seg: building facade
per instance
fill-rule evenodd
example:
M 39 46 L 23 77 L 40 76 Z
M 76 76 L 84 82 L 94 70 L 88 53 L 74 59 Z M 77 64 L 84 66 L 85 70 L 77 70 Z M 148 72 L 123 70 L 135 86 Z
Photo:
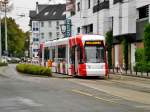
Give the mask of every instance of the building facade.
M 64 36 L 61 32 L 60 25 L 63 24 L 66 17 L 66 6 L 65 4 L 61 4 L 47 5 L 38 4 L 38 1 L 36 4 L 36 10 L 34 11 L 30 11 L 30 23 L 32 34 L 32 38 L 31 36 L 32 41 L 31 45 L 32 53 L 32 57 L 39 57 L 40 53 L 40 49 L 43 45 L 44 42 L 61 38 L 65 37 Z
M 144 27 L 150 20 L 150 1 L 148 0 L 68 0 L 67 14 L 67 18 L 70 18 L 72 23 L 72 34 L 75 35 L 79 33 L 86 34 L 96 34 L 105 35 L 108 31 L 112 30 L 113 32 L 113 49 L 112 56 L 114 66 L 122 66 L 123 68 L 124 63 L 123 56 L 123 52 L 122 41 L 125 37 L 127 39 L 129 44 L 128 47 L 128 58 L 129 66 L 132 70 L 135 63 L 135 54 L 136 48 L 139 48 L 144 47 L 143 44 L 142 40 L 144 35 Z

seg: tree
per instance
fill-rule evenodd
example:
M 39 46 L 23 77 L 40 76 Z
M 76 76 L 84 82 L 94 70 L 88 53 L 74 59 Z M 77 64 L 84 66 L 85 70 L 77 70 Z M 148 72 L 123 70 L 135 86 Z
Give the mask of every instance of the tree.
M 144 51 L 145 61 L 148 62 L 149 61 L 150 63 L 150 24 L 147 24 L 144 31 Z
M 112 52 L 113 40 L 113 36 L 112 31 L 108 31 L 106 34 L 106 44 L 108 52 L 107 58 L 108 60 L 108 64 L 109 68 L 112 68 Z
M 8 50 L 9 56 L 15 56 L 20 57 L 24 55 L 24 50 L 25 38 L 25 34 L 19 27 L 16 23 L 14 19 L 12 18 L 7 18 L 8 32 L 7 31 L 8 39 Z M 5 37 L 4 39 L 5 35 L 4 31 L 5 33 L 4 17 L 2 20 L 2 51 L 4 52 L 2 52 L 4 55 L 5 42 Z
M 126 38 L 124 38 L 122 42 L 123 44 L 123 55 L 125 67 L 125 70 L 128 70 L 128 39 Z

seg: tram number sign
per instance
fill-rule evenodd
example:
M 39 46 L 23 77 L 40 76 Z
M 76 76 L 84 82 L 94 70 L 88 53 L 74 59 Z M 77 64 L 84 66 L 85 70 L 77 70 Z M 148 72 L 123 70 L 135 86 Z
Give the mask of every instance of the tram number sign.
M 86 41 L 85 44 L 88 45 L 101 45 L 103 43 L 100 41 Z

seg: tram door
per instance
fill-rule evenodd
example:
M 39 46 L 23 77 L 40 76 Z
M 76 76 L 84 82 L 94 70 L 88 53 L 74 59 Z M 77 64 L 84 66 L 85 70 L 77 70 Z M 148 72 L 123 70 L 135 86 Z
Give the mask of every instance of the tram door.
M 76 46 L 75 49 L 75 66 L 74 64 L 75 70 L 75 74 L 77 74 L 78 68 L 78 50 L 77 52 L 78 48 Z
M 79 57 L 80 59 L 79 52 L 79 47 L 75 46 L 74 45 L 71 49 L 71 62 L 73 65 L 73 73 L 71 74 L 76 75 L 77 75 L 78 71 Z

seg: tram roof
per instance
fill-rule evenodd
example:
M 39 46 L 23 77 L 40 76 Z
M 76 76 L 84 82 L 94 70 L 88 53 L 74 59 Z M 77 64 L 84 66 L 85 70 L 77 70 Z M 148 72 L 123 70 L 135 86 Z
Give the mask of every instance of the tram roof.
M 45 43 L 45 47 L 52 46 L 61 45 L 65 44 L 64 45 L 68 43 L 69 38 L 63 38 L 61 39 L 49 41 Z
M 52 46 L 61 45 L 65 44 L 64 45 L 68 44 L 70 38 L 71 39 L 72 39 L 80 37 L 82 38 L 82 41 L 91 40 L 105 40 L 105 37 L 102 35 L 84 35 L 80 34 L 82 35 L 71 36 L 73 37 L 59 39 L 46 42 L 45 43 L 45 47 Z
M 102 35 L 78 35 L 76 36 L 81 36 L 83 41 L 90 40 L 105 40 L 105 37 Z

